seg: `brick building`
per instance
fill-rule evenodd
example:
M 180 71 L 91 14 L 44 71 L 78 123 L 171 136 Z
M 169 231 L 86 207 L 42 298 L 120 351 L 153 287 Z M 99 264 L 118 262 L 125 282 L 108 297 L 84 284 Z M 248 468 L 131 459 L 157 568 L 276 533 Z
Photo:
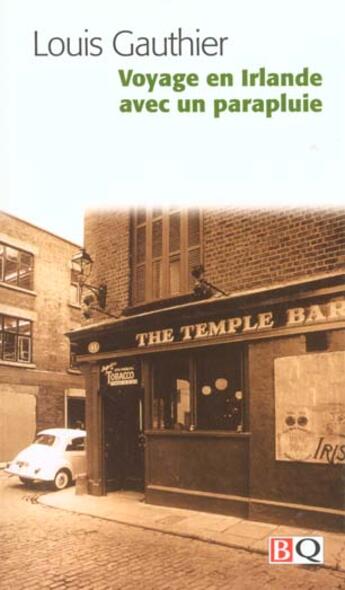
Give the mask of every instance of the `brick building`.
M 187 507 L 266 520 L 273 519 L 307 526 L 342 528 L 344 524 L 345 402 L 345 315 L 344 280 L 345 212 L 336 210 L 245 211 L 224 209 L 195 211 L 153 209 L 149 211 L 96 211 L 86 214 L 84 246 L 93 259 L 92 285 L 107 284 L 107 318 L 97 313 L 84 326 L 69 334 L 77 351 L 77 359 L 86 377 L 86 405 L 88 436 L 88 485 L 91 494 L 103 494 L 110 489 L 144 487 L 147 502 Z
M 64 335 L 67 331 L 80 325 L 80 307 L 78 299 L 77 286 L 71 283 L 71 257 L 80 248 L 72 243 L 11 215 L 0 212 L 0 463 L 9 460 L 22 448 L 31 442 L 36 431 L 43 428 L 66 426 L 83 417 L 85 392 L 83 378 L 79 370 L 71 369 L 69 339 Z

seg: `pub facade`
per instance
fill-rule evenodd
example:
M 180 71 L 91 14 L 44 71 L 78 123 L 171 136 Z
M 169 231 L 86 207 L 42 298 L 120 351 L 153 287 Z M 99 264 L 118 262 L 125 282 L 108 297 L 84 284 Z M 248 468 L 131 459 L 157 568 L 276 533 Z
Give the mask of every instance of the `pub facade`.
M 257 212 L 229 210 L 172 210 L 94 211 L 86 215 L 85 248 L 94 261 L 90 282 L 107 286 L 106 316 L 95 305 L 95 313 L 83 326 L 69 334 L 86 380 L 86 422 L 88 433 L 88 492 L 98 496 L 117 489 L 143 489 L 146 502 L 235 515 L 245 518 L 340 530 L 344 527 L 345 401 L 345 307 L 344 270 L 345 214 L 338 211 Z

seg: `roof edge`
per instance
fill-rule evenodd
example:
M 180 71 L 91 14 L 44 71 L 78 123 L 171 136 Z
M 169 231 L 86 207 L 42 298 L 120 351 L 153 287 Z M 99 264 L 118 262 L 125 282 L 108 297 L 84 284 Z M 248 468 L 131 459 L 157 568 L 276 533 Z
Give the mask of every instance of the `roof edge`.
M 23 223 L 33 228 L 48 234 L 71 245 L 81 249 L 82 245 L 74 242 L 57 234 L 39 226 L 31 222 L 17 216 L 13 214 L 0 209 L 0 214 L 4 215 L 11 218 Z

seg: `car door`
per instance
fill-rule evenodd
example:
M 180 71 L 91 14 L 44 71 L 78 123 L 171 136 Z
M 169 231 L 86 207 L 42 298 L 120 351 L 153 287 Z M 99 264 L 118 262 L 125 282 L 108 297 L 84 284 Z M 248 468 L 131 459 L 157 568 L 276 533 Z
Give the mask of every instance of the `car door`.
M 86 436 L 81 436 L 83 437 L 78 436 L 71 439 L 66 447 L 65 456 L 67 460 L 70 464 L 72 469 L 73 479 L 79 474 L 86 472 L 86 446 L 85 448 L 86 440 Z

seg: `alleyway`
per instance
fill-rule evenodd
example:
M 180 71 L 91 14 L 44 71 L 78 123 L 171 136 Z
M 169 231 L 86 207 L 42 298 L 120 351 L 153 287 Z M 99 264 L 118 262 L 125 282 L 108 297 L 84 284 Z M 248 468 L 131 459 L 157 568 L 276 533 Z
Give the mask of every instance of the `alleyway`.
M 104 590 L 108 589 L 179 590 L 257 589 L 261 588 L 278 589 L 345 589 L 345 574 L 329 570 L 310 567 L 268 566 L 267 557 L 242 551 L 130 527 L 92 517 L 79 515 L 50 508 L 37 503 L 38 495 L 48 490 L 41 487 L 26 489 L 17 479 L 0 472 L 0 497 L 1 503 L 0 526 L 1 565 L 0 590 L 81 589 Z

